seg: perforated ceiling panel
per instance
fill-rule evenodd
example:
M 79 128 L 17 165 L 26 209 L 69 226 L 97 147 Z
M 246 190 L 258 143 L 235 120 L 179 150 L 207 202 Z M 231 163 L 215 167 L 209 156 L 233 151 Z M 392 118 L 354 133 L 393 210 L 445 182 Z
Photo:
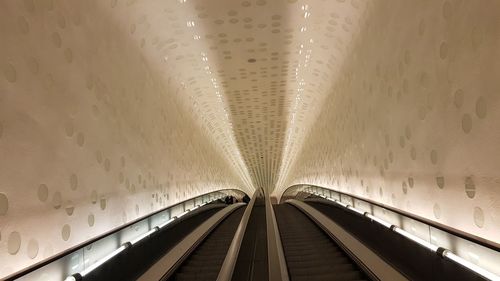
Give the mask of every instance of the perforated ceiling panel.
M 174 78 L 184 86 L 185 95 L 202 125 L 223 149 L 245 179 L 251 179 L 251 185 L 271 190 L 286 177 L 290 161 L 294 158 L 311 120 L 313 120 L 321 101 L 331 88 L 335 75 L 352 38 L 356 34 L 365 3 L 361 2 L 344 3 L 340 1 L 326 5 L 321 1 L 304 3 L 296 1 L 210 1 L 194 1 L 162 2 L 138 2 L 128 3 L 135 9 L 128 9 L 129 16 L 123 20 L 129 24 L 131 32 L 152 59 L 165 64 L 158 66 L 168 75 L 176 74 Z M 128 8 L 121 6 L 116 11 Z

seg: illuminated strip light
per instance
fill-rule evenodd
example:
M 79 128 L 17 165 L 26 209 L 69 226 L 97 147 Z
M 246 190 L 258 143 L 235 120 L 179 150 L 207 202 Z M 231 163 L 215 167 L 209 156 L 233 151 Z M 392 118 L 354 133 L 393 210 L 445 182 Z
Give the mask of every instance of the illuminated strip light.
M 183 216 L 192 211 L 194 208 L 192 209 L 186 209 L 184 212 L 177 216 L 178 218 Z
M 400 234 L 413 241 L 430 250 L 434 252 L 436 252 L 437 251 L 439 247 L 428 242 L 404 230 L 396 226 L 391 226 L 392 230 Z
M 356 213 L 357 213 L 363 216 L 364 214 L 364 212 L 356 208 L 349 205 L 348 204 L 346 208 L 355 212 Z
M 175 218 L 179 218 L 194 210 L 195 210 L 201 206 L 196 206 L 190 209 L 188 209 L 180 214 L 174 217 Z
M 166 226 L 171 223 L 178 218 L 179 218 L 191 211 L 195 210 L 201 207 L 217 200 L 219 199 L 216 199 L 214 200 L 203 203 L 200 205 L 198 205 L 193 208 L 182 213 L 177 216 L 172 217 L 171 219 L 162 224 L 158 225 L 158 229 L 159 227 L 160 229 Z
M 348 208 L 349 205 L 340 201 L 336 199 L 329 199 L 329 200 L 334 202 L 339 205 L 345 208 Z
M 159 230 L 159 227 L 154 227 L 154 228 L 147 232 L 141 235 L 130 241 L 131 245 L 133 245 L 137 243 L 143 239 L 147 237 L 155 232 Z
M 162 228 L 166 226 L 175 220 L 177 217 L 174 217 L 170 219 L 164 223 L 158 226 L 160 228 Z
M 363 212 L 360 210 L 356 208 L 342 202 L 336 199 L 330 198 L 325 197 L 327 196 L 320 196 L 339 205 L 355 212 L 361 215 L 363 215 L 374 221 L 375 221 L 388 228 L 391 228 L 392 226 L 393 225 L 379 218 L 372 215 L 367 212 Z
M 216 200 L 214 200 L 209 202 L 208 202 L 197 205 L 195 207 L 191 208 L 191 211 L 193 211 L 201 207 L 206 205 L 207 204 L 212 202 Z
M 333 198 L 329 198 L 325 196 L 319 196 L 325 199 L 333 202 L 343 207 L 348 208 L 349 205 L 342 202 L 338 200 Z
M 179 218 L 183 216 L 190 212 L 190 209 L 187 210 L 180 214 L 174 217 Z
M 367 212 L 365 212 L 365 216 L 370 219 L 390 229 L 392 226 L 392 224 L 381 219 L 372 215 Z
M 388 228 L 391 228 L 393 225 L 379 218 L 372 215 L 367 212 L 363 212 L 360 210 L 347 204 L 340 201 L 336 199 L 330 198 L 325 197 L 327 196 L 320 196 L 339 205 L 355 212 L 361 215 L 363 215 L 374 221 L 375 221 Z
M 442 256 L 451 260 L 484 277 L 490 280 L 500 281 L 500 276 L 497 275 L 483 268 L 456 255 L 450 251 L 446 249 L 442 252 Z
M 85 276 L 103 264 L 117 255 L 129 247 L 130 247 L 131 244 L 129 243 L 125 243 L 120 247 L 104 257 L 84 270 L 80 272 L 80 274 L 83 278 Z

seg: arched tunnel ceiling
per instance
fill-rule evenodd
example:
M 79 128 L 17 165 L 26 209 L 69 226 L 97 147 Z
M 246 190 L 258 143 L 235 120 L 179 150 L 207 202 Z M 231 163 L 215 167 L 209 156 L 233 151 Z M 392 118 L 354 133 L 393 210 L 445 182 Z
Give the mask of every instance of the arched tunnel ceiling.
M 249 192 L 262 186 L 278 198 L 283 190 L 292 184 L 315 184 L 378 201 L 498 243 L 500 230 L 499 127 L 499 27 L 500 4 L 493 0 L 477 1 L 246 0 L 161 0 L 16 1 L 0 1 L 0 187 L 0 261 L 0 277 L 40 261 L 127 222 L 196 195 L 223 188 L 236 188 Z
M 202 120 L 201 124 L 231 158 L 233 165 L 238 165 L 241 177 L 249 180 L 254 187 L 262 187 L 272 191 L 278 182 L 282 185 L 290 164 L 312 119 L 321 100 L 328 94 L 351 40 L 357 33 L 366 4 L 362 2 L 345 3 L 341 2 L 324 5 L 322 1 L 303 3 L 295 1 L 181 1 L 175 2 L 153 1 L 129 3 L 133 10 L 125 5 L 116 8 L 116 17 L 125 24 L 136 41 L 141 44 L 146 56 L 162 64 L 158 67 L 169 77 L 173 76 L 183 86 L 194 112 Z M 322 9 L 316 9 L 312 18 L 313 5 L 321 5 Z M 120 9 L 129 11 L 124 14 Z

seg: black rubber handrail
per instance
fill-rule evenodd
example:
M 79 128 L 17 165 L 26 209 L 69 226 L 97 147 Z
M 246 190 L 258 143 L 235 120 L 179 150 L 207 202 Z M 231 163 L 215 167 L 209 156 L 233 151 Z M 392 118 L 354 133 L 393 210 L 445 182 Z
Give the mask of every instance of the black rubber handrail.
M 59 259 L 91 244 L 108 236 L 116 233 L 134 224 L 151 217 L 166 210 L 182 204 L 193 199 L 204 196 L 214 193 L 228 191 L 236 191 L 241 193 L 246 194 L 246 193 L 240 190 L 234 189 L 222 189 L 213 191 L 190 198 L 177 203 L 166 207 L 149 214 L 145 215 L 125 224 L 118 227 L 110 230 L 86 241 L 76 245 L 61 252 L 47 259 L 21 270 L 6 277 L 4 281 L 12 281 L 24 276 L 53 262 Z
M 342 195 L 348 196 L 358 200 L 363 201 L 368 203 L 391 211 L 396 213 L 410 218 L 435 228 L 449 233 L 458 237 L 469 241 L 474 243 L 485 247 L 495 251 L 500 251 L 500 244 L 494 242 L 462 231 L 427 219 L 395 208 L 372 200 L 363 198 L 336 190 L 330 189 L 324 187 L 308 184 L 297 184 L 289 187 L 283 192 L 279 202 L 282 203 L 284 197 L 287 191 L 293 188 L 297 188 L 303 186 L 307 186 L 320 188 L 325 190 L 332 191 L 338 193 Z

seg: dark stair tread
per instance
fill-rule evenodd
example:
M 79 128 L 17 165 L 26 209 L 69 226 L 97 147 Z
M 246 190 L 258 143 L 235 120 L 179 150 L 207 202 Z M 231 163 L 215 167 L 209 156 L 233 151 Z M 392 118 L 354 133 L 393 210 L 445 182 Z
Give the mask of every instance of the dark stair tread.
M 310 219 L 298 209 L 288 204 L 274 205 L 274 207 L 284 253 L 291 281 L 334 281 L 339 280 L 346 281 L 361 280 L 368 279 L 364 273 L 336 243 L 318 226 Z
M 233 238 L 242 216 L 245 208 L 242 207 L 227 216 L 205 239 L 180 266 L 169 279 L 170 280 L 184 281 L 207 280 L 216 280 L 230 244 Z

